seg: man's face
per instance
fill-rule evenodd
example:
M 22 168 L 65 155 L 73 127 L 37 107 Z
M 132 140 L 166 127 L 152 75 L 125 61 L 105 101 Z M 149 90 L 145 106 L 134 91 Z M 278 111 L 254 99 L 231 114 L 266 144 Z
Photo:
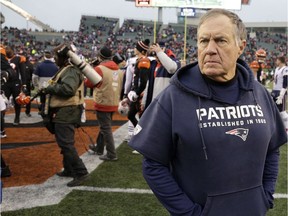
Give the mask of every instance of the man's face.
M 219 16 L 207 19 L 200 27 L 197 35 L 198 57 L 199 65 L 201 72 L 210 78 L 216 81 L 224 82 L 229 80 L 233 78 L 235 74 L 236 66 L 236 62 L 238 58 L 241 54 L 245 47 L 246 43 L 244 40 L 239 47 L 236 41 L 236 33 L 235 26 L 231 22 L 228 17 L 223 15 L 219 15 Z
M 281 61 L 278 59 L 276 59 L 276 66 L 279 67 L 281 65 Z

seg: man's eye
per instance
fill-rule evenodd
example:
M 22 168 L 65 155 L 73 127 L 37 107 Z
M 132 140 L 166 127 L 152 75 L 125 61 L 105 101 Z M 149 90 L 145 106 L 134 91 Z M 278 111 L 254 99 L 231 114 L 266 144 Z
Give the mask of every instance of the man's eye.
M 227 42 L 228 41 L 224 39 L 220 39 L 215 41 L 219 44 L 226 44 Z
M 200 44 L 204 44 L 208 43 L 208 40 L 206 39 L 203 39 L 199 40 L 199 42 Z

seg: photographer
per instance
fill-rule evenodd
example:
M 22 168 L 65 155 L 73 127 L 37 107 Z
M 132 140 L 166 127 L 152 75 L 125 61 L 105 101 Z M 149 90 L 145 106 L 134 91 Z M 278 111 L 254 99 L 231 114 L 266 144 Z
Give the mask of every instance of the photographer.
M 46 88 L 42 90 L 46 95 L 48 103 L 45 107 L 49 106 L 49 110 L 44 110 L 44 113 L 48 113 L 48 115 L 51 119 L 49 123 L 52 124 L 52 128 L 50 124 L 51 133 L 55 133 L 55 137 L 58 145 L 61 149 L 61 153 L 63 156 L 63 165 L 64 169 L 62 172 L 58 172 L 57 175 L 61 177 L 73 177 L 73 180 L 66 185 L 69 187 L 80 186 L 84 180 L 88 177 L 88 172 L 83 162 L 79 156 L 74 145 L 75 141 L 75 127 L 79 127 L 84 101 L 84 76 L 78 67 L 71 64 L 69 58 L 67 50 L 62 48 L 68 47 L 63 43 L 54 49 L 55 57 L 54 55 L 55 61 L 59 68 L 58 72 L 53 76 Z

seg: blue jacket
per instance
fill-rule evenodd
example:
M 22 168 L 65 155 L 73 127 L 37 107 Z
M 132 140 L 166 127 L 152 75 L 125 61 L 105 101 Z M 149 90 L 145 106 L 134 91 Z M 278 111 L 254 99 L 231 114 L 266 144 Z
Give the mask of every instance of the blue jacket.
M 171 79 L 171 84 L 152 102 L 144 113 L 135 129 L 135 135 L 130 142 L 129 145 L 144 155 L 143 169 L 144 177 L 156 196 L 172 215 L 244 216 L 263 216 L 273 205 L 273 197 L 278 171 L 279 147 L 287 142 L 287 136 L 279 113 L 267 90 L 253 78 L 253 73 L 245 62 L 238 60 L 237 67 L 237 74 L 233 80 L 224 85 L 211 82 L 201 74 L 197 62 L 180 69 Z

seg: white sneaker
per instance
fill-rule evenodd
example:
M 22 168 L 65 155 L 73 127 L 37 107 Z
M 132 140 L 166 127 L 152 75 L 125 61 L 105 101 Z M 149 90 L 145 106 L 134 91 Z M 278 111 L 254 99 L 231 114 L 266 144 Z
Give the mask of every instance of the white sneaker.
M 6 138 L 7 136 L 5 132 L 6 131 L 2 131 L 0 132 L 1 138 Z
M 131 140 L 132 136 L 132 135 L 127 134 L 129 135 L 125 136 L 124 141 L 129 142 Z
M 132 153 L 135 154 L 140 154 L 137 150 L 133 150 Z

